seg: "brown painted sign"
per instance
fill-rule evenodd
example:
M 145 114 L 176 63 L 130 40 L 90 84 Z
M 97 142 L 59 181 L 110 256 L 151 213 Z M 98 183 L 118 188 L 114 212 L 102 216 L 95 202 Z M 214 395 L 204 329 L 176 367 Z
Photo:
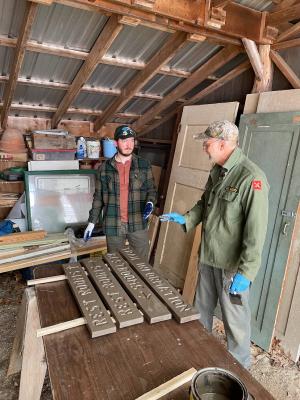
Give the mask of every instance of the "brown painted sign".
M 171 314 L 167 308 L 161 302 L 145 283 L 138 275 L 120 255 L 115 253 L 111 254 L 107 253 L 103 258 L 117 278 L 123 285 L 131 296 L 137 303 L 144 313 L 145 317 L 149 323 L 153 323 L 171 319 Z
M 174 287 L 147 263 L 128 246 L 120 251 L 121 256 L 126 260 L 141 277 L 149 284 L 151 288 L 167 306 L 177 321 L 182 323 L 198 319 L 200 316 L 196 309 L 184 302 L 182 297 Z
M 144 321 L 144 317 L 134 304 L 120 284 L 99 256 L 98 258 L 88 259 L 81 261 L 88 273 L 91 280 L 93 281 L 94 285 L 98 290 L 102 298 L 111 312 L 116 321 L 119 328 L 141 323 Z
M 87 325 L 92 337 L 93 338 L 111 333 L 116 332 L 116 327 L 94 288 L 86 275 L 85 271 L 79 263 L 73 263 L 71 264 L 65 264 L 63 267 L 68 280 L 69 285 L 80 308 L 87 322 Z

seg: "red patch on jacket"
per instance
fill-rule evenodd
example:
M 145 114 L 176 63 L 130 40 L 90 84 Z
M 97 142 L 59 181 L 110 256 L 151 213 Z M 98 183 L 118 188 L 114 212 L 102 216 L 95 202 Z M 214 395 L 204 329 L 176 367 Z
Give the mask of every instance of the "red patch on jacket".
M 252 188 L 255 190 L 261 190 L 262 188 L 262 181 L 260 180 L 253 180 L 252 183 Z

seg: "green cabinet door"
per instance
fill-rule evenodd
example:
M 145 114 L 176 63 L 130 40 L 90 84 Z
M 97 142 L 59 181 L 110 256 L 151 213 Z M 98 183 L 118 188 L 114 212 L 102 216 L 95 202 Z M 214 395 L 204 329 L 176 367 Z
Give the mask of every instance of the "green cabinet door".
M 300 132 L 300 111 L 288 113 L 267 113 L 242 115 L 240 123 L 240 132 L 241 136 L 240 145 L 247 156 L 263 169 L 270 183 L 269 208 L 269 219 L 266 239 L 262 259 L 262 265 L 251 289 L 250 299 L 252 312 L 252 341 L 266 350 L 270 349 L 284 277 L 296 212 L 300 196 L 300 150 L 299 146 Z

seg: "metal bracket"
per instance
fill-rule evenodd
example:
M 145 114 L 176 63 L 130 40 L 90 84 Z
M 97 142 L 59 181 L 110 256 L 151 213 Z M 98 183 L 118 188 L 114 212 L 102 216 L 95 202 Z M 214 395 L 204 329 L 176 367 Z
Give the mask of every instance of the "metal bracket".
M 295 218 L 296 216 L 296 212 L 287 210 L 282 210 L 281 213 L 282 216 L 290 218 Z

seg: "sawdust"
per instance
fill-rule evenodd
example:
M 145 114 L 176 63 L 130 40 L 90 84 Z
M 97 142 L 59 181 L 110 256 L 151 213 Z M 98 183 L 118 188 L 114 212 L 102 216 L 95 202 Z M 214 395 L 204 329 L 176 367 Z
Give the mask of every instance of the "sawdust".
M 25 286 L 25 282 L 21 280 L 21 275 L 18 273 L 10 273 L 0 274 L 0 400 L 14 400 L 18 399 L 20 372 L 9 377 L 6 377 L 6 372 L 8 367 L 10 354 L 15 334 L 16 324 L 16 319 L 22 296 Z M 300 364 L 296 364 L 289 360 L 280 347 L 280 343 L 275 340 L 270 354 L 265 352 L 258 347 L 253 345 L 251 349 L 252 357 L 252 365 L 250 373 L 273 395 L 276 400 L 296 400 L 300 399 Z M 216 319 L 214 326 L 214 335 L 226 346 L 224 331 L 221 321 Z M 52 400 L 50 385 L 48 376 L 46 376 L 45 382 L 40 400 Z

